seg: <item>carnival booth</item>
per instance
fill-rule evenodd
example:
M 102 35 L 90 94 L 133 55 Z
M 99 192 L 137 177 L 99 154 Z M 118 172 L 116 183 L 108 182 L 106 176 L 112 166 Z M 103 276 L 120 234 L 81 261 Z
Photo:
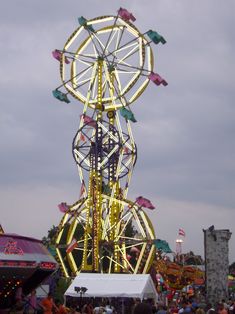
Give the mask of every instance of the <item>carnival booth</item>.
M 73 281 L 65 293 L 65 296 L 76 297 L 80 297 L 80 292 L 81 290 L 85 291 L 84 297 L 111 298 L 138 298 L 142 300 L 146 298 L 157 300 L 157 293 L 154 284 L 150 275 L 146 274 L 119 274 L 85 273 L 79 273 Z
M 48 251 L 43 245 L 41 241 L 31 238 L 14 234 L 8 234 L 0 234 L 0 309 L 13 305 L 16 298 L 21 299 L 22 295 L 26 295 L 40 284 L 45 279 L 53 273 L 57 268 L 57 263 Z

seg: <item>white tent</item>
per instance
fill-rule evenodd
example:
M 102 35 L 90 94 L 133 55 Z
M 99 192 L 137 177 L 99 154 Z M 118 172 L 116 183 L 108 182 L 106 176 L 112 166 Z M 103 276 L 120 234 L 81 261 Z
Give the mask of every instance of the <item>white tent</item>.
M 75 287 L 86 287 L 87 289 L 86 293 L 82 296 L 87 297 L 105 297 L 110 298 L 114 297 L 127 298 L 141 298 L 139 299 L 150 298 L 157 299 L 157 293 L 154 284 L 150 275 L 140 274 L 112 274 L 90 273 L 79 273 L 73 281 L 65 293 L 65 296 L 79 297 L 81 295 L 75 291 Z

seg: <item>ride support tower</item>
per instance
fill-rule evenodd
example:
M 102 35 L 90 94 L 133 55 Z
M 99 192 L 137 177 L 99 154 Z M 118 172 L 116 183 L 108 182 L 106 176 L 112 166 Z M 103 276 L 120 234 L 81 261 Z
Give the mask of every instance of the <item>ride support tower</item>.
M 120 8 L 115 16 L 111 15 L 98 17 L 88 20 L 83 17 L 78 18 L 79 26 L 68 39 L 63 49 L 53 51 L 53 55 L 60 63 L 60 73 L 62 84 L 53 91 L 54 97 L 61 101 L 70 103 L 69 94 L 83 105 L 83 111 L 80 117 L 79 128 L 73 140 L 72 149 L 73 156 L 77 166 L 81 182 L 80 199 L 73 204 L 62 203 L 58 206 L 64 213 L 58 228 L 56 243 L 57 256 L 64 273 L 68 277 L 83 272 L 128 273 L 147 273 L 152 263 L 155 253 L 155 246 L 152 241 L 155 237 L 154 229 L 150 220 L 145 212 L 144 207 L 152 208 L 144 197 L 140 197 L 133 201 L 129 200 L 127 196 L 133 170 L 137 157 L 137 149 L 131 129 L 131 123 L 137 122 L 130 106 L 143 92 L 151 80 L 156 86 L 168 84 L 159 74 L 153 72 L 153 52 L 150 44 L 166 43 L 165 39 L 155 31 L 150 30 L 143 34 L 134 26 L 135 17 L 125 9 Z

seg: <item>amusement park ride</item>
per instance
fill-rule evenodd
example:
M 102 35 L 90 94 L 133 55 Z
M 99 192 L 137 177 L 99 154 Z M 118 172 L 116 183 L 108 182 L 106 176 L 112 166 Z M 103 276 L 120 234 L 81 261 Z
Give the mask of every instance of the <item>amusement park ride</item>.
M 65 44 L 63 49 L 53 51 L 53 55 L 60 63 L 60 73 L 62 84 L 53 91 L 54 97 L 61 101 L 69 103 L 69 94 L 83 105 L 79 128 L 73 140 L 72 151 L 78 170 L 81 182 L 80 200 L 71 205 L 62 202 L 59 206 L 64 215 L 59 225 L 56 241 L 56 252 L 65 276 L 71 276 L 83 272 L 128 273 L 148 273 L 155 255 L 155 246 L 152 242 L 155 238 L 154 228 L 143 208 L 155 208 L 149 200 L 141 196 L 134 201 L 127 199 L 128 190 L 137 155 L 137 148 L 131 131 L 131 122 L 137 122 L 130 107 L 132 103 L 143 93 L 150 81 L 157 85 L 167 85 L 166 81 L 158 74 L 153 72 L 154 59 L 151 44 L 166 44 L 165 39 L 155 31 L 149 30 L 143 34 L 134 26 L 135 17 L 125 9 L 120 8 L 116 16 L 101 16 L 87 21 L 83 16 L 78 19 L 80 26 L 74 31 Z

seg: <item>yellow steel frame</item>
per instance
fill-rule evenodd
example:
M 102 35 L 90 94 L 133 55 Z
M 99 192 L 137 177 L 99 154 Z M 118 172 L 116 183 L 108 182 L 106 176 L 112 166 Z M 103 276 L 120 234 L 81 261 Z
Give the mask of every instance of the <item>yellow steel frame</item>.
M 123 107 L 123 102 L 119 100 L 128 93 L 135 85 L 136 87 L 135 92 L 129 97 L 128 102 L 129 104 L 135 101 L 143 92 L 149 83 L 149 79 L 146 77 L 138 87 L 136 83 L 139 81 L 146 59 L 146 69 L 150 73 L 153 69 L 153 56 L 151 48 L 144 36 L 142 35 L 134 25 L 113 16 L 107 16 L 98 18 L 89 21 L 87 25 L 91 25 L 91 23 L 102 24 L 107 21 L 111 23 L 115 21 L 117 22 L 113 25 L 109 25 L 97 30 L 95 33 L 90 33 L 88 37 L 82 42 L 73 54 L 73 60 L 71 64 L 71 70 L 70 74 L 71 79 L 68 80 L 66 74 L 68 65 L 64 62 L 65 54 L 62 55 L 60 69 L 61 78 L 67 91 L 84 104 L 87 102 L 87 93 L 84 94 L 78 87 L 78 80 L 86 76 L 89 71 L 94 73 L 93 68 L 97 66 L 97 55 L 92 58 L 91 54 L 86 54 L 86 48 L 92 45 L 94 38 L 102 45 L 102 41 L 98 37 L 105 33 L 112 33 L 125 31 L 132 35 L 135 41 L 129 45 L 131 50 L 122 58 L 115 63 L 116 65 L 125 64 L 125 60 L 134 53 L 139 53 L 139 64 L 131 70 L 135 69 L 135 73 L 130 80 L 124 87 L 121 86 L 117 69 L 114 72 L 115 80 L 119 86 L 118 93 L 116 91 L 107 97 L 103 98 L 102 101 L 105 111 L 115 110 Z M 64 53 L 68 52 L 71 54 L 71 49 L 76 41 L 80 38 L 83 32 L 86 31 L 82 25 L 69 37 L 63 49 Z M 88 105 L 93 109 L 95 109 L 97 104 L 97 95 L 94 95 L 89 101 Z M 80 81 L 81 83 L 93 81 L 95 80 L 94 74 L 89 74 L 84 80 Z M 79 70 L 78 61 L 81 63 L 87 64 L 87 68 L 80 73 Z M 91 58 L 91 62 L 86 62 L 81 59 L 84 55 Z M 124 48 L 127 49 L 128 45 L 127 46 L 118 48 L 115 54 L 122 51 Z M 109 76 L 109 75 L 106 70 L 105 74 L 107 81 Z M 104 59 L 104 68 L 106 62 Z
M 106 135 L 112 145 L 120 140 L 111 131 L 116 128 L 120 138 L 121 147 L 116 146 L 102 161 L 99 156 L 86 156 L 74 147 L 74 153 L 81 181 L 84 185 L 85 180 L 80 161 L 83 160 L 90 169 L 88 180 L 88 188 L 84 187 L 85 191 L 82 199 L 70 206 L 68 211 L 61 220 L 56 241 L 56 248 L 57 256 L 66 277 L 77 274 L 81 271 L 107 272 L 148 273 L 155 254 L 155 246 L 151 243 L 155 236 L 154 229 L 145 212 L 133 202 L 127 199 L 127 195 L 136 156 L 136 148 L 129 120 L 125 124 L 126 131 L 125 135 L 119 116 L 118 109 L 125 107 L 136 100 L 143 93 L 149 82 L 148 76 L 139 83 L 144 65 L 147 64 L 147 71 L 151 72 L 153 68 L 153 56 L 152 51 L 147 41 L 134 25 L 115 16 L 104 16 L 87 21 L 87 25 L 109 24 L 90 34 L 74 51 L 73 47 L 86 30 L 83 25 L 73 32 L 65 44 L 60 64 L 60 73 L 63 84 L 69 93 L 84 104 L 83 115 L 89 110 L 93 110 L 93 118 L 98 126 L 92 131 L 94 136 L 100 138 L 102 134 Z M 87 47 L 97 40 L 103 49 L 108 51 L 110 47 L 110 42 L 105 47 L 99 37 L 105 34 L 109 34 L 110 41 L 116 39 L 114 56 L 128 48 L 128 52 L 115 63 L 116 67 L 110 69 L 107 59 L 100 57 L 95 49 L 93 54 L 86 54 Z M 120 71 L 116 68 L 121 64 L 128 67 L 127 58 L 137 52 L 139 57 L 138 65 L 130 69 L 131 77 L 125 86 L 118 75 Z M 108 182 L 110 195 L 103 193 L 102 188 L 103 176 L 107 170 L 102 168 L 109 158 L 118 152 L 118 159 L 117 164 L 108 167 L 112 178 Z M 121 34 L 125 30 L 135 38 L 126 47 L 120 46 Z M 138 237 L 129 237 L 124 233 L 129 223 L 134 223 L 138 233 Z M 129 262 L 127 255 L 134 246 L 140 249 L 135 263 Z M 70 73 L 65 63 L 65 53 L 70 53 L 73 49 Z M 72 252 L 65 254 L 66 248 L 75 237 L 77 241 L 77 246 Z M 110 130 L 102 123 L 105 110 L 108 115 Z M 87 84 L 88 86 L 85 94 L 78 88 L 79 84 Z M 106 243 L 108 252 L 107 256 L 102 256 L 102 247 Z M 120 178 L 125 169 L 129 169 L 124 183 Z M 85 69 L 79 72 L 78 60 L 85 65 Z M 76 134 L 75 146 L 79 146 L 80 140 L 80 134 Z M 129 157 L 124 161 L 124 150 L 130 151 Z M 77 238 L 78 227 L 82 228 L 81 238 Z M 91 62 L 82 59 L 82 55 L 91 58 Z M 83 128 L 84 122 L 81 118 L 79 129 Z M 104 269 L 105 259 L 109 267 Z M 125 139 L 126 133 L 129 140 Z M 69 81 L 67 75 L 71 76 Z

